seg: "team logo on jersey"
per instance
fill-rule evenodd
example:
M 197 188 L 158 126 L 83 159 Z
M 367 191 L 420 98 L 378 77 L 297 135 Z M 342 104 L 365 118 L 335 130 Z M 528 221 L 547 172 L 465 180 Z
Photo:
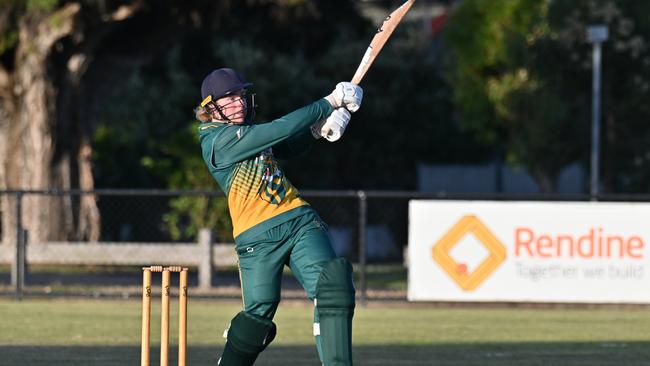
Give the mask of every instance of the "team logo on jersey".
M 269 203 L 278 205 L 283 201 L 286 196 L 287 192 L 285 185 L 285 179 L 281 170 L 274 165 L 265 168 L 265 172 L 262 184 L 260 188 L 260 197 Z
M 277 164 L 277 163 L 273 158 L 272 148 L 268 148 L 261 153 L 260 158 L 263 162 L 264 165 L 261 185 L 259 190 L 259 194 L 262 199 L 267 202 L 278 205 L 284 200 L 287 194 L 287 181 L 282 171 Z

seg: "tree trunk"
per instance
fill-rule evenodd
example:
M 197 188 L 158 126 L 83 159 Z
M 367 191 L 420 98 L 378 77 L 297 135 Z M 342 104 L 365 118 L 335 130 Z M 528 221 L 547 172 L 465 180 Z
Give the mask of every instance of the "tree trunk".
M 5 175 L 7 159 L 6 158 L 9 154 L 8 146 L 9 142 L 10 117 L 13 113 L 11 100 L 13 96 L 10 92 L 10 84 L 9 75 L 4 69 L 0 67 L 0 190 L 7 189 L 6 174 Z M 1 225 L 0 230 L 0 243 L 5 244 L 11 243 L 9 234 L 10 235 L 15 224 L 14 217 L 9 213 L 9 208 L 13 202 L 9 194 L 0 195 L 0 211 L 1 215 L 0 220 Z
M 531 171 L 533 179 L 537 184 L 541 193 L 552 193 L 557 191 L 556 183 L 557 179 L 557 174 L 550 175 L 546 170 L 540 168 L 533 168 Z
M 17 28 L 18 40 L 12 52 L 1 54 L 0 63 L 0 189 L 71 189 L 94 190 L 91 161 L 93 125 L 91 106 L 101 102 L 101 89 L 110 89 L 114 78 L 124 74 L 120 70 L 132 70 L 171 45 L 184 31 L 202 28 L 214 30 L 233 1 L 189 2 L 149 0 L 133 0 L 113 2 L 64 2 L 51 12 L 38 8 L 31 11 L 22 7 L 6 8 L 13 11 L 0 11 L 0 32 L 5 31 L 1 18 L 18 14 L 17 23 L 10 26 Z M 55 240 L 99 240 L 101 220 L 94 195 L 67 197 L 29 194 L 22 199 L 22 222 L 32 242 Z M 16 235 L 16 201 L 10 195 L 0 197 L 3 242 L 14 243 Z
M 28 190 L 71 189 L 82 185 L 74 178 L 78 170 L 77 164 L 82 164 L 86 175 L 90 167 L 88 160 L 78 158 L 74 146 L 65 142 L 79 140 L 79 128 L 58 128 L 62 124 L 67 125 L 68 121 L 60 120 L 61 113 L 57 113 L 57 103 L 60 97 L 61 82 L 71 66 L 60 68 L 53 61 L 54 47 L 61 39 L 70 35 L 75 31 L 75 22 L 80 9 L 80 4 L 71 3 L 44 18 L 24 17 L 19 24 L 19 38 L 12 73 L 4 72 L 8 80 L 4 89 L 2 102 L 6 117 L 6 125 L 1 127 L 6 140 L 4 146 L 7 153 L 1 155 L 2 170 L 0 188 Z M 22 202 L 22 227 L 29 231 L 30 242 L 77 239 L 71 197 L 52 195 L 26 194 Z M 15 200 L 5 196 L 2 200 L 2 228 L 3 242 L 13 242 L 16 231 L 16 221 Z M 88 232 L 98 233 L 99 228 L 89 228 L 87 222 L 83 231 L 86 238 L 90 239 Z M 83 199 L 85 211 L 97 209 L 93 202 Z M 85 178 L 84 189 L 93 189 L 92 180 Z
M 7 165 L 6 175 L 9 188 L 20 189 L 48 189 L 52 187 L 51 162 L 53 147 L 51 124 L 50 118 L 54 109 L 53 102 L 55 97 L 51 83 L 46 71 L 46 58 L 40 53 L 27 50 L 20 50 L 15 75 L 14 86 L 17 91 L 22 94 L 15 113 L 12 117 L 9 146 L 12 158 Z M 51 202 L 44 196 L 27 195 L 23 202 L 23 218 L 24 228 L 29 231 L 31 240 L 39 242 L 47 239 L 51 220 L 55 219 L 51 213 Z M 21 39 L 28 36 L 28 27 L 21 27 Z
M 96 195 L 81 195 L 80 202 L 79 222 L 77 236 L 79 240 L 98 241 L 100 237 L 101 217 L 96 202 Z M 91 160 L 92 148 L 86 141 L 80 149 L 78 157 L 79 177 L 80 189 L 85 190 L 92 190 L 94 187 L 94 181 L 91 168 Z

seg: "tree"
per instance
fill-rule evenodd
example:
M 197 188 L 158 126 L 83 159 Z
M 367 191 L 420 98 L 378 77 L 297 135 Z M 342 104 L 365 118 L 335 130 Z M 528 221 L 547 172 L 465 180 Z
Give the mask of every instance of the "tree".
M 6 19 L 0 32 L 3 39 L 0 55 L 2 59 L 0 66 L 0 109 L 2 113 L 2 139 L 0 188 L 30 189 L 69 188 L 73 174 L 84 180 L 74 183 L 83 188 L 92 188 L 92 174 L 88 173 L 89 168 L 88 140 L 71 119 L 80 117 L 72 112 L 70 105 L 76 101 L 75 89 L 88 65 L 88 61 L 83 52 L 67 52 L 60 47 L 75 34 L 77 20 L 83 7 L 78 3 L 69 3 L 57 8 L 56 2 L 40 1 L 4 1 L 1 18 Z M 47 238 L 56 239 L 73 234 L 72 219 L 72 210 L 66 208 L 70 201 L 40 197 L 30 197 L 25 201 L 24 218 L 25 225 L 30 231 L 32 240 L 39 241 Z M 3 200 L 3 233 L 6 240 L 14 237 L 15 217 L 12 200 L 5 196 Z M 83 197 L 79 219 L 84 222 L 95 219 L 96 206 L 87 197 Z M 77 225 L 86 231 L 81 236 L 94 235 L 97 223 Z M 64 107 L 57 111 L 57 105 Z
M 650 3 L 640 0 L 622 1 L 580 1 L 571 9 L 560 3 L 551 8 L 550 16 L 554 24 L 564 24 L 562 34 L 564 41 L 568 46 L 582 44 L 585 48 L 583 35 L 579 30 L 583 30 L 590 24 L 606 24 L 609 29 L 609 39 L 603 44 L 602 124 L 601 179 L 603 192 L 632 193 L 647 193 L 650 188 L 650 148 L 648 144 L 650 133 L 647 122 L 650 118 L 650 107 L 646 101 L 650 98 L 650 49 L 649 45 L 650 21 L 647 16 L 650 9 Z M 585 93 L 590 92 L 591 46 L 588 45 L 583 57 L 576 58 L 572 54 L 573 62 L 589 72 L 589 82 L 578 86 Z
M 445 34 L 445 40 L 452 58 L 449 65 L 448 76 L 454 88 L 455 99 L 461 111 L 461 120 L 465 128 L 475 133 L 482 141 L 497 146 L 503 143 L 507 160 L 513 164 L 526 166 L 543 191 L 553 191 L 556 178 L 562 168 L 578 158 L 576 126 L 583 125 L 573 121 L 561 84 L 555 83 L 550 73 L 543 69 L 549 56 L 547 44 L 552 33 L 547 20 L 548 2 L 532 0 L 520 0 L 505 2 L 484 2 L 471 0 L 462 2 L 451 16 Z
M 450 19 L 445 36 L 452 58 L 449 64 L 448 77 L 454 88 L 454 97 L 461 111 L 461 119 L 464 126 L 485 141 L 495 145 L 503 145 L 509 162 L 527 167 L 544 191 L 554 191 L 553 183 L 562 167 L 572 162 L 581 161 L 588 165 L 591 109 L 591 46 L 586 42 L 585 31 L 589 24 L 604 23 L 610 27 L 610 39 L 604 45 L 603 128 L 604 192 L 646 190 L 650 184 L 647 173 L 647 128 L 643 127 L 648 118 L 648 110 L 641 101 L 647 99 L 649 81 L 648 48 L 645 44 L 649 23 L 645 16 L 650 5 L 643 1 L 548 1 L 520 0 L 504 2 L 487 2 L 468 0 L 459 5 Z
M 211 26 L 230 5 L 230 1 L 212 2 L 148 1 L 142 0 L 106 2 L 35 0 L 3 0 L 0 9 L 0 76 L 0 154 L 0 189 L 94 189 L 94 181 L 90 163 L 96 110 L 115 79 L 144 63 L 184 33 L 199 26 Z M 30 232 L 30 241 L 73 239 L 80 240 L 98 240 L 100 221 L 94 197 L 85 195 L 76 200 L 62 197 L 30 196 L 24 201 L 23 224 Z M 12 200 L 5 196 L 2 201 L 2 231 L 5 242 L 15 237 L 15 213 Z

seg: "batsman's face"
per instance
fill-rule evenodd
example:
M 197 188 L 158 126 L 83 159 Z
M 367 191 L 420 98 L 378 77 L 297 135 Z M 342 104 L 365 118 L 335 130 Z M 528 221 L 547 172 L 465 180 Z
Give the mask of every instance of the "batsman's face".
M 244 123 L 246 115 L 247 105 L 246 99 L 244 95 L 244 90 L 227 96 L 219 99 L 215 102 L 220 110 L 221 110 L 223 115 L 234 124 L 240 124 Z M 218 119 L 218 120 L 222 120 L 222 115 L 221 117 L 217 112 L 212 115 Z

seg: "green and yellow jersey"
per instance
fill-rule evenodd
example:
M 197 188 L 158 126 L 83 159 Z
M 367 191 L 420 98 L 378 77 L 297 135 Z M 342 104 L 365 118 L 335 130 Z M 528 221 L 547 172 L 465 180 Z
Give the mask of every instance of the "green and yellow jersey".
M 203 158 L 210 172 L 226 195 L 233 226 L 233 235 L 236 239 L 241 235 L 248 237 L 280 224 L 303 214 L 311 209 L 307 202 L 301 198 L 297 189 L 290 183 L 277 163 L 272 146 L 277 154 L 291 155 L 306 147 L 308 141 L 312 139 L 309 127 L 315 122 L 328 116 L 332 111 L 332 107 L 324 98 L 280 118 L 267 123 L 251 125 L 236 125 L 213 122 L 200 124 L 199 134 Z

